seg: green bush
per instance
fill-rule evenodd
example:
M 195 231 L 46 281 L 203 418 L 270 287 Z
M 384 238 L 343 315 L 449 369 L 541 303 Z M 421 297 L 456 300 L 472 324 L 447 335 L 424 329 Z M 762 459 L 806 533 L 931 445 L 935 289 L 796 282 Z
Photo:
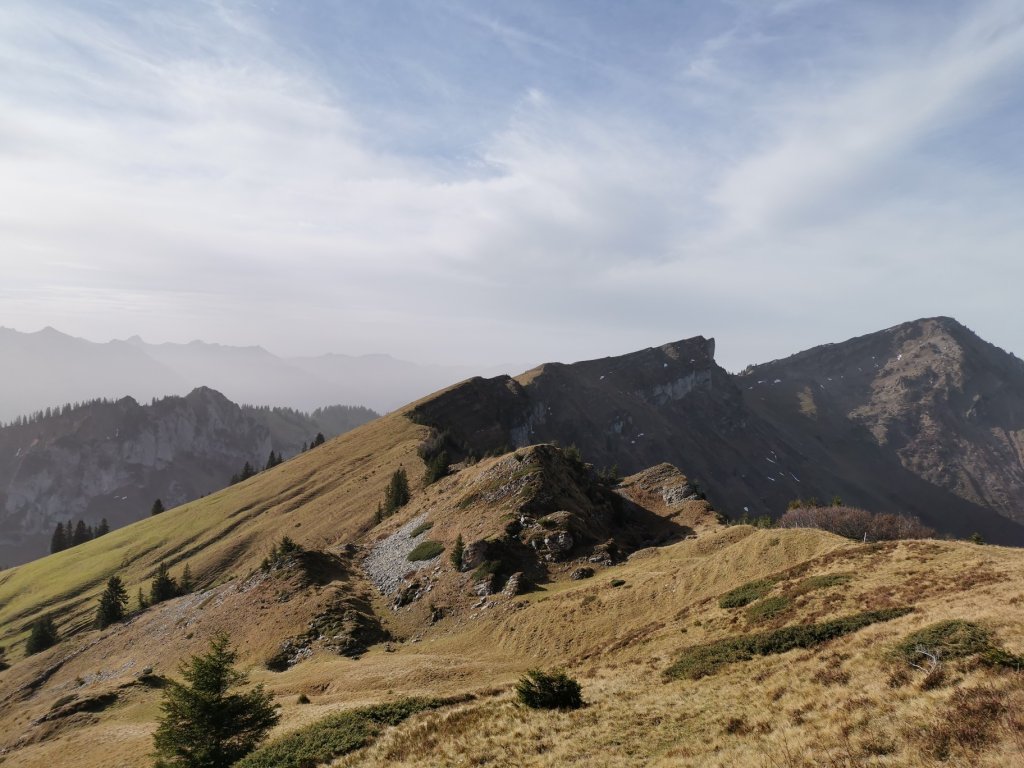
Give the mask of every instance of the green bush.
M 253 752 L 235 764 L 235 768 L 306 768 L 331 762 L 335 758 L 369 745 L 384 727 L 397 725 L 415 713 L 447 705 L 454 700 L 430 699 L 405 699 L 394 703 L 361 708 L 336 714 L 292 732 Z
M 457 537 L 452 550 L 450 553 L 450 558 L 453 566 L 457 571 L 461 571 L 463 564 L 463 560 L 465 547 L 463 538 L 461 532 Z
M 478 582 L 483 580 L 492 575 L 499 575 L 502 571 L 502 562 L 499 560 L 487 560 L 475 569 L 471 577 L 471 581 Z
M 1024 668 L 1024 657 L 1013 654 L 1002 648 L 995 647 L 985 651 L 980 655 L 979 659 L 982 664 L 989 667 L 1013 669 L 1019 672 Z
M 417 545 L 408 555 L 407 559 L 413 562 L 433 559 L 441 554 L 444 550 L 444 546 L 439 542 L 431 540 L 426 540 Z
M 538 670 L 530 670 L 516 685 L 516 692 L 519 701 L 528 707 L 538 709 L 577 709 L 583 706 L 580 684 L 562 671 L 548 673 Z
M 45 616 L 32 623 L 30 634 L 27 640 L 25 649 L 26 655 L 33 655 L 49 648 L 56 644 L 59 640 L 59 635 L 56 627 L 51 617 Z
M 754 622 L 760 621 L 772 618 L 787 610 L 792 604 L 792 598 L 783 595 L 766 598 L 749 606 L 746 611 L 746 616 L 749 621 Z
M 775 584 L 777 580 L 773 578 L 769 578 L 746 583 L 726 593 L 719 598 L 719 604 L 723 609 L 743 607 L 762 597 L 770 591 Z
M 914 661 L 919 658 L 918 647 L 922 647 L 944 659 L 964 657 L 986 652 L 995 649 L 992 633 L 975 623 L 962 620 L 946 620 L 928 626 L 910 634 L 895 647 L 895 654 L 908 661 Z
M 848 583 L 852 578 L 852 574 L 844 573 L 836 573 L 809 577 L 804 579 L 787 591 L 787 595 L 794 596 L 801 595 L 816 590 L 823 589 Z
M 714 674 L 729 663 L 748 660 L 756 656 L 779 654 L 798 648 L 809 648 L 856 631 L 874 623 L 892 620 L 910 613 L 913 609 L 907 607 L 865 612 L 819 623 L 790 626 L 771 631 L 737 636 L 685 649 L 675 663 L 665 671 L 666 677 L 672 679 L 684 678 L 694 680 Z
M 410 535 L 414 538 L 424 533 L 432 528 L 434 524 L 433 522 L 427 521 L 413 529 Z

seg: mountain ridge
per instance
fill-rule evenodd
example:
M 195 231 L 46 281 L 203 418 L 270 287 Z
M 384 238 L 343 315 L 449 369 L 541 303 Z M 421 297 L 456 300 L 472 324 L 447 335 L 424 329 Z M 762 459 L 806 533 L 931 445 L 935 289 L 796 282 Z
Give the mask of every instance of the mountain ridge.
M 60 408 L 39 417 L 0 428 L 0 563 L 11 565 L 46 554 L 55 524 L 79 518 L 94 526 L 105 518 L 115 528 L 144 517 L 157 497 L 170 508 L 220 489 L 248 463 L 258 470 L 263 467 L 272 451 L 294 455 L 319 432 L 333 436 L 377 416 L 364 408 L 320 410 L 317 418 L 292 410 L 238 406 L 210 387 L 198 387 L 183 397 L 171 396 L 143 406 L 131 397 Z
M 236 347 L 197 340 L 184 344 L 172 343 L 150 344 L 137 336 L 100 343 L 71 336 L 50 327 L 30 333 L 0 327 L 0 357 L 15 374 L 0 381 L 0 422 L 65 403 L 129 395 L 141 401 L 169 395 L 183 395 L 198 386 L 211 386 L 236 402 L 291 407 L 307 411 L 332 403 L 347 402 L 386 412 L 479 371 L 467 366 L 421 365 L 381 354 L 279 357 L 260 346 Z

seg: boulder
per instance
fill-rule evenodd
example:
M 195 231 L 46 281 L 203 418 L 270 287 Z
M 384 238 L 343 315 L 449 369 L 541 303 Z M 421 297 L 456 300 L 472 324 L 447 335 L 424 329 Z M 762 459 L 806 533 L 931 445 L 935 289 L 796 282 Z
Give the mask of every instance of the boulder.
M 511 575 L 501 593 L 507 596 L 515 596 L 521 594 L 525 589 L 526 584 L 523 572 L 516 572 Z

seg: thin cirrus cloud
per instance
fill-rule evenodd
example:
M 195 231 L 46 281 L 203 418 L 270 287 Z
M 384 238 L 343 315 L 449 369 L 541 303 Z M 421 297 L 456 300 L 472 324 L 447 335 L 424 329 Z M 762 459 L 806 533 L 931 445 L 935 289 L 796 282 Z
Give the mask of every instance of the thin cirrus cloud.
M 763 4 L 645 2 L 634 5 L 523 2 L 503 9 L 471 3 L 239 3 L 196 0 L 179 4 L 8 3 L 1 11 L 0 230 L 3 322 L 27 329 L 50 324 L 94 339 L 139 333 L 154 340 L 259 343 L 284 354 L 381 351 L 440 362 L 538 361 L 609 354 L 699 333 L 720 336 L 720 357 L 730 368 L 925 314 L 954 314 L 1003 346 L 1024 351 L 1024 325 L 1004 321 L 1021 245 L 1019 167 L 991 160 L 999 139 L 1011 147 L 1023 92 L 1011 79 L 1024 57 L 1024 27 L 1015 3 L 874 5 L 800 1 Z M 985 300 L 960 290 L 979 262 L 987 267 Z

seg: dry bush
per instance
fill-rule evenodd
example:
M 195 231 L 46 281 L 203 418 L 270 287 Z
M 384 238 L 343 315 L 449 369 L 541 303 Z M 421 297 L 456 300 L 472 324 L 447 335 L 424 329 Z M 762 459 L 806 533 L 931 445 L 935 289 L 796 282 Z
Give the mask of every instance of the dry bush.
M 995 741 L 997 728 L 1008 709 L 1003 692 L 988 686 L 979 686 L 974 688 L 958 689 L 953 694 L 946 709 L 931 723 L 921 731 L 920 738 L 925 751 L 937 759 L 946 760 L 956 748 L 969 753 L 978 751 Z
M 801 507 L 789 510 L 779 519 L 777 526 L 783 528 L 814 528 L 828 531 L 855 540 L 866 538 L 871 541 L 930 538 L 935 536 L 935 531 L 921 523 L 919 518 L 889 513 L 872 513 L 866 510 L 843 506 Z

